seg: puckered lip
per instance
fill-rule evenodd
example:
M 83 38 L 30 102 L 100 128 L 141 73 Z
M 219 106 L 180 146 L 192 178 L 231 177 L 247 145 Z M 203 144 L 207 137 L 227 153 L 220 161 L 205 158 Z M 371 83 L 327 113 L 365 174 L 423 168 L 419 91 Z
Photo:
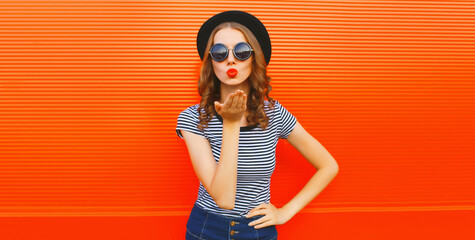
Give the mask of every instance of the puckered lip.
M 238 70 L 234 68 L 229 68 L 226 73 L 228 73 L 226 74 L 230 77 L 234 77 L 238 74 Z

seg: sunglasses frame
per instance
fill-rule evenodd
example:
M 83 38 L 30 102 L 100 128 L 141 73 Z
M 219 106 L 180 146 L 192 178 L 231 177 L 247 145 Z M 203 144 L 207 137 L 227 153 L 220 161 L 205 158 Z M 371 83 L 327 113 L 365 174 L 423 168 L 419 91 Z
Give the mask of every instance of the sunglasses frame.
M 237 42 L 234 47 L 230 49 L 225 45 L 221 43 L 217 43 L 213 45 L 210 49 L 209 53 L 211 58 L 215 61 L 217 62 L 221 62 L 227 59 L 229 54 L 229 50 L 232 50 L 235 58 L 242 61 L 246 60 L 252 56 L 252 52 L 254 52 L 254 51 L 251 45 L 246 42 Z M 246 45 L 250 48 L 251 53 L 247 58 L 243 59 L 240 58 L 236 56 L 234 49 L 237 45 L 241 44 L 242 43 Z M 220 45 L 224 46 L 227 51 L 226 50 L 226 55 L 223 59 L 219 61 L 215 59 L 211 53 L 212 50 L 216 45 Z

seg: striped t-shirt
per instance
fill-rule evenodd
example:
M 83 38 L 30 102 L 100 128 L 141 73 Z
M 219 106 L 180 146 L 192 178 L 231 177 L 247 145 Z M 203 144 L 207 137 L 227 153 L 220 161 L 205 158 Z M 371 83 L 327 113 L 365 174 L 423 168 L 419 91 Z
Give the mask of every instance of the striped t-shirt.
M 268 106 L 269 102 L 265 100 L 264 110 L 269 118 L 269 124 L 265 130 L 262 130 L 259 125 L 240 127 L 238 154 L 237 180 L 235 204 L 234 209 L 230 210 L 221 208 L 216 204 L 201 182 L 200 182 L 196 204 L 211 212 L 225 216 L 234 217 L 244 217 L 251 210 L 260 204 L 270 202 L 270 188 L 271 176 L 275 167 L 275 149 L 279 138 L 286 139 L 294 128 L 297 120 L 293 115 L 276 100 L 272 111 Z M 197 126 L 199 123 L 199 115 L 198 111 L 199 103 L 187 108 L 180 113 L 177 120 L 176 132 L 179 137 L 184 138 L 179 130 L 186 130 L 203 137 L 209 141 L 215 161 L 219 164 L 221 149 L 223 122 L 222 116 L 216 114 L 208 123 L 208 127 L 201 131 Z

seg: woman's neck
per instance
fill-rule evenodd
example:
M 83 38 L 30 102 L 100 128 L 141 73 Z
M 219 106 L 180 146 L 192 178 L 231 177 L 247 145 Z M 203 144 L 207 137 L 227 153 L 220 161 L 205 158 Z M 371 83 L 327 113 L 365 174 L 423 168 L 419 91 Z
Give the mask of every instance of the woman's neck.
M 247 80 L 242 83 L 238 85 L 228 85 L 221 83 L 220 90 L 220 103 L 223 104 L 228 96 L 230 94 L 236 91 L 237 90 L 243 90 L 247 97 L 248 95 L 249 97 L 250 87 L 248 81 L 249 80 Z

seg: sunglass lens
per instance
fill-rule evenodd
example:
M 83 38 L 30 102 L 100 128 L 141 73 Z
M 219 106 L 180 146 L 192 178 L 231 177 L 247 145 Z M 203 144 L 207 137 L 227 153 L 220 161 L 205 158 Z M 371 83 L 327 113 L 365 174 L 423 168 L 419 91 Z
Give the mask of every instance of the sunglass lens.
M 213 46 L 211 50 L 211 54 L 212 58 L 216 61 L 222 61 L 227 58 L 228 50 L 224 45 L 220 44 L 217 44 Z
M 234 52 L 236 56 L 239 60 L 245 60 L 250 57 L 252 52 L 251 53 L 251 48 L 248 44 L 244 43 L 238 43 L 234 48 Z

